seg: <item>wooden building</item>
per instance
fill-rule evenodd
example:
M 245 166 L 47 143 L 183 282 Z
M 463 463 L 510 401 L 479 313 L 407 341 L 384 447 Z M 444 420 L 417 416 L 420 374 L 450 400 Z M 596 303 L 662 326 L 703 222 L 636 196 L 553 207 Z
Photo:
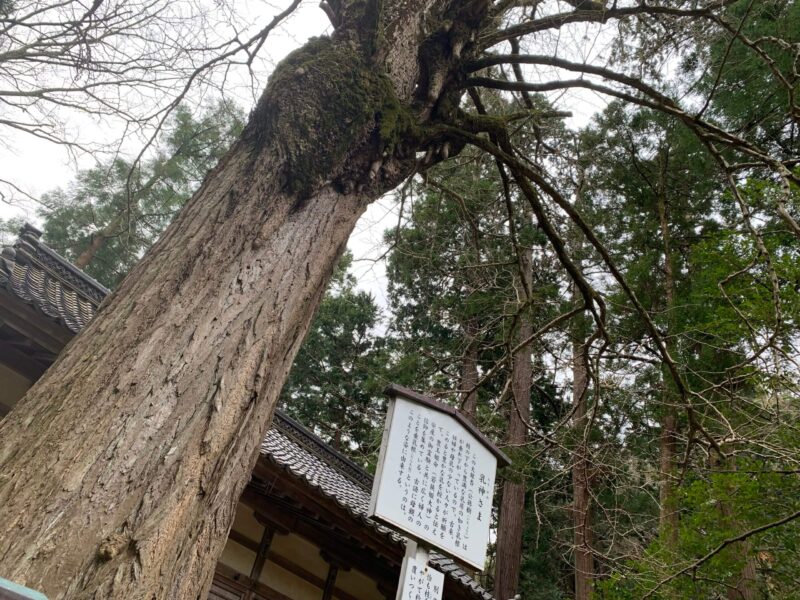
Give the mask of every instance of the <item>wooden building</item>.
M 225 548 L 217 566 L 209 598 L 213 600 L 331 600 L 380 600 L 394 598 L 406 541 L 398 533 L 366 517 L 373 477 L 297 422 L 278 412 L 261 448 L 261 456 L 239 504 L 236 517 Z M 109 291 L 42 243 L 40 231 L 26 224 L 14 246 L 4 248 L 0 257 L 0 417 L 6 413 L 56 358 L 68 341 L 89 322 Z M 430 562 L 446 575 L 444 598 L 451 600 L 491 600 L 491 596 L 452 560 L 434 553 Z

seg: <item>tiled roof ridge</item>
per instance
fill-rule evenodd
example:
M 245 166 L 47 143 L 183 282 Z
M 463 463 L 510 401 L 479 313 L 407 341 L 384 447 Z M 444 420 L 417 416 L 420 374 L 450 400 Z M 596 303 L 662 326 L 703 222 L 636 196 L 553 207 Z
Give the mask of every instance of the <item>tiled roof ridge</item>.
M 371 492 L 374 477 L 362 467 L 326 443 L 306 427 L 277 408 L 273 422 L 273 427 L 300 445 L 321 458 L 366 491 Z
M 25 260 L 32 261 L 58 279 L 62 284 L 66 284 L 76 292 L 95 305 L 99 305 L 110 292 L 110 290 L 49 247 L 41 239 L 42 231 L 26 222 L 20 229 L 19 238 L 13 246 L 14 260 Z M 7 254 L 7 248 L 3 249 L 3 255 Z

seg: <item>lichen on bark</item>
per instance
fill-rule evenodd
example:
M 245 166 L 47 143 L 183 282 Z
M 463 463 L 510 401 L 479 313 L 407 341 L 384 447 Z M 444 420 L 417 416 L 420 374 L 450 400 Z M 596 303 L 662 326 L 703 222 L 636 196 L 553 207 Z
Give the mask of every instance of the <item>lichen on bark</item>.
M 414 126 L 409 110 L 397 99 L 390 79 L 373 63 L 360 46 L 350 41 L 320 36 L 288 56 L 275 70 L 264 93 L 254 111 L 242 140 L 258 149 L 264 140 L 270 138 L 277 141 L 283 154 L 285 191 L 302 199 L 307 198 L 327 182 L 341 187 L 346 179 L 353 176 L 353 165 L 346 165 L 356 152 L 368 147 L 370 157 L 366 161 L 361 151 L 358 168 L 363 176 L 367 175 L 369 162 L 394 151 L 395 144 Z

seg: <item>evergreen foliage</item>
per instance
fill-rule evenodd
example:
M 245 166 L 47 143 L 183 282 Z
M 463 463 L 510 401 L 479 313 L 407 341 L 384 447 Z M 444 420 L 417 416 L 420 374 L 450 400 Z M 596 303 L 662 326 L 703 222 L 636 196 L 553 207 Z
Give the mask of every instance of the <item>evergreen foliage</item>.
M 179 106 L 165 127 L 156 155 L 135 165 L 123 158 L 79 172 L 76 180 L 68 188 L 54 190 L 44 195 L 39 215 L 44 221 L 44 236 L 49 245 L 74 262 L 95 243 L 99 246 L 84 267 L 87 272 L 108 287 L 114 287 L 155 241 L 211 169 L 229 148 L 241 130 L 244 118 L 242 111 L 230 103 L 220 103 L 196 118 L 186 107 Z

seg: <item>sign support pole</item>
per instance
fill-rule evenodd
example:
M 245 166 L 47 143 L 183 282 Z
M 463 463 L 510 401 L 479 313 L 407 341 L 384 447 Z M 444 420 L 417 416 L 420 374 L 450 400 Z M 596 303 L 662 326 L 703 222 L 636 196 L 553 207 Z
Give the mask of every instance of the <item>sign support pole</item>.
M 404 558 L 402 562 L 399 583 L 395 600 L 401 600 L 403 595 L 405 580 L 406 582 L 406 575 L 410 559 L 414 559 L 427 566 L 430 556 L 429 550 L 425 547 L 418 544 L 416 540 L 408 539 L 406 543 L 406 549 Z

